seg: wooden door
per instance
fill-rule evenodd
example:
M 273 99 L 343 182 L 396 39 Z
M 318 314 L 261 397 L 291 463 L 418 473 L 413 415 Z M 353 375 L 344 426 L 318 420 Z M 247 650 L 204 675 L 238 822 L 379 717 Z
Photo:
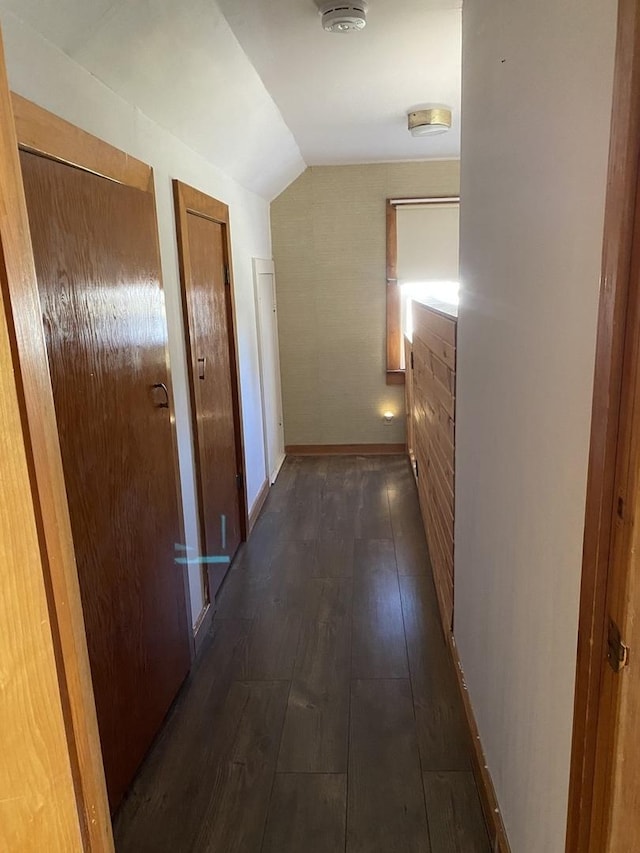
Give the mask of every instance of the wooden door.
M 242 447 L 233 317 L 233 304 L 228 245 L 228 209 L 217 201 L 175 182 L 183 293 L 194 421 L 201 525 L 205 551 L 204 560 L 209 568 L 209 593 L 214 596 L 246 531 Z
M 285 456 L 278 330 L 276 293 L 274 264 L 272 260 L 254 259 L 254 280 L 262 399 L 266 473 L 270 483 L 274 483 Z
M 598 321 L 585 521 L 566 853 L 632 853 L 640 849 L 640 778 L 636 770 L 640 739 L 640 561 L 640 251 L 640 5 L 634 0 L 619 0 L 618 23 Z
M 112 809 L 120 802 L 191 664 L 183 579 L 175 561 L 175 546 L 181 535 L 169 403 L 164 304 L 161 287 L 153 194 L 25 151 L 21 158 L 79 577 L 108 792 Z
M 0 36 L 0 561 L 2 577 L 0 608 L 0 851 L 83 852 L 110 853 L 113 845 L 72 542 L 48 366 L 12 110 Z

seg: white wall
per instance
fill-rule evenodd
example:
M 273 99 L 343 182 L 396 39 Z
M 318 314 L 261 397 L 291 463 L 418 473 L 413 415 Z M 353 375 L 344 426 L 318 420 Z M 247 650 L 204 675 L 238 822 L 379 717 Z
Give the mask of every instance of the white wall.
M 235 281 L 240 376 L 242 393 L 248 499 L 251 507 L 263 483 L 265 467 L 263 444 L 255 313 L 251 257 L 271 257 L 271 249 L 268 201 L 245 189 L 112 92 L 84 69 L 6 11 L 1 15 L 10 84 L 13 90 L 154 167 L 162 267 L 169 329 L 169 343 L 175 403 L 181 480 L 187 545 L 195 555 L 198 549 L 198 531 L 193 452 L 189 410 L 186 357 L 184 344 L 171 179 L 176 177 L 229 204 Z M 189 574 L 192 617 L 194 624 L 203 606 L 200 566 L 190 566 Z
M 614 51 L 616 3 L 599 0 L 465 0 L 463 16 L 463 107 L 461 201 L 461 296 L 459 334 L 457 437 L 455 633 L 482 740 L 514 853 L 559 853 L 564 850 L 572 720 L 583 525 Z

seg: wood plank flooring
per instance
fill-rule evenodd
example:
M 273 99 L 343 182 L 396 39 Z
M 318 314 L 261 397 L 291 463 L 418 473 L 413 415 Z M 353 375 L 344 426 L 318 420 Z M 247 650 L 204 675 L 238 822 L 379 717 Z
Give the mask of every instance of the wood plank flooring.
M 489 844 L 471 769 L 469 743 L 453 670 L 441 629 L 415 486 L 405 457 L 292 457 L 286 462 L 250 538 L 239 553 L 219 595 L 213 629 L 158 738 L 113 822 L 117 852 L 127 853 L 489 853 Z

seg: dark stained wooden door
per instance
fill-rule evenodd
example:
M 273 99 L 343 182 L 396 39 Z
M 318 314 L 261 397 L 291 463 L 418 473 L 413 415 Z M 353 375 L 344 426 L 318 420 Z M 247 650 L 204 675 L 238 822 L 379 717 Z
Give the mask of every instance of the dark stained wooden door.
M 160 726 L 190 664 L 189 638 L 182 573 L 175 562 L 175 546 L 180 540 L 180 525 L 168 393 L 158 383 L 169 383 L 166 356 L 166 322 L 160 276 L 153 195 L 29 153 L 22 153 L 21 158 L 77 562 L 104 764 L 111 807 L 116 807 Z
M 232 558 L 241 542 L 240 496 L 236 477 L 238 473 L 230 356 L 231 338 L 229 315 L 231 308 L 229 291 L 225 281 L 224 231 L 221 224 L 190 212 L 187 216 L 188 264 L 185 292 L 191 339 L 192 369 L 196 416 L 202 522 L 207 556 Z M 209 592 L 214 595 L 228 567 L 228 562 L 211 563 L 209 575 L 214 587 Z

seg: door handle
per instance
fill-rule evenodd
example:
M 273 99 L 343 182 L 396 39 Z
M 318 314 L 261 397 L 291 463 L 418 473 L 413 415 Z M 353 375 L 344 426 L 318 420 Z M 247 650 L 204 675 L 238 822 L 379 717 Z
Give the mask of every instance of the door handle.
M 152 386 L 153 389 L 161 389 L 164 393 L 165 400 L 161 402 L 156 405 L 157 408 L 169 408 L 169 393 L 166 384 L 161 382 L 162 383 L 157 383 Z
M 198 375 L 200 380 L 204 380 L 205 378 L 206 357 L 201 357 L 197 359 L 198 365 Z

